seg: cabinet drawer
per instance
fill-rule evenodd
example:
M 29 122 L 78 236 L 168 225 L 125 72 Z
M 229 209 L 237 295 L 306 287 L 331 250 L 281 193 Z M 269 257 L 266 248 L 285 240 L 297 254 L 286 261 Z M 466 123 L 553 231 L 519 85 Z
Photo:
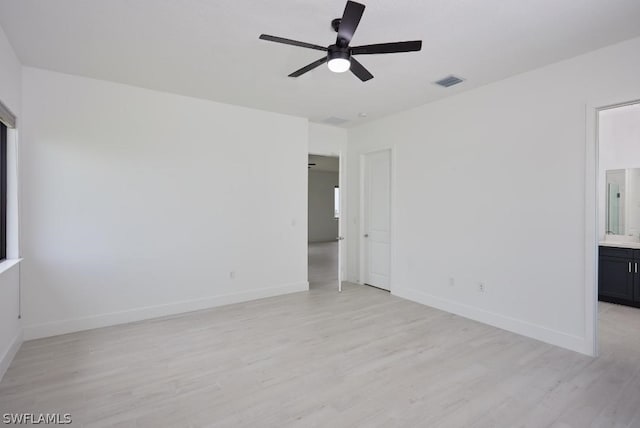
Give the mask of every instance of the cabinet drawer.
M 617 257 L 621 258 L 632 259 L 634 255 L 634 251 L 638 251 L 639 256 L 640 255 L 640 251 L 626 248 L 611 247 L 605 246 L 599 246 L 599 255 L 607 257 Z

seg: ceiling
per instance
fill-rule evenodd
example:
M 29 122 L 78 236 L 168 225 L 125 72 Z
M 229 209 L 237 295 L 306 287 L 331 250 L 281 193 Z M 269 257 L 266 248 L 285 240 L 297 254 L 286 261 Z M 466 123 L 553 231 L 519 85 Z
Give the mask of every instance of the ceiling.
M 309 155 L 308 162 L 316 165 L 309 165 L 309 171 L 335 172 L 339 172 L 339 158 L 337 157 L 326 156 L 316 155 Z
M 640 35 L 640 0 L 537 0 L 519 1 L 497 0 L 363 0 L 367 6 L 352 45 L 419 39 L 423 39 L 423 51 L 415 53 L 363 56 L 359 59 L 376 77 L 364 84 L 350 73 L 334 74 L 323 66 L 297 79 L 286 77 L 289 73 L 319 58 L 321 52 L 257 40 L 264 33 L 325 45 L 333 43 L 336 35 L 330 27 L 330 19 L 341 16 L 346 0 L 19 0 L 0 0 L 0 23 L 23 64 L 43 68 L 233 104 L 306 117 L 318 123 L 330 117 L 349 120 L 341 126 L 348 127 L 416 106 L 525 71 Z M 453 73 L 466 79 L 464 83 L 446 90 L 431 82 Z

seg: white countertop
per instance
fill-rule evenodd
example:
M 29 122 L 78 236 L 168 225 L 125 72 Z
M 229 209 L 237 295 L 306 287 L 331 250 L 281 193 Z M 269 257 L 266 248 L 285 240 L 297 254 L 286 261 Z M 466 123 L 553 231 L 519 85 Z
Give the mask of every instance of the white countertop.
M 626 242 L 604 241 L 600 241 L 599 244 L 601 246 L 613 247 L 622 248 L 636 249 L 640 249 L 640 242 Z

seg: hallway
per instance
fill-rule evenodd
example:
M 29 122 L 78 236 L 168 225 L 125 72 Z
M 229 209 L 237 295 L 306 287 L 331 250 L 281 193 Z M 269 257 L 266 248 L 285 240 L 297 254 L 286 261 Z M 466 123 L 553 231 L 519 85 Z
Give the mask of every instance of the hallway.
M 337 287 L 338 273 L 338 241 L 315 243 L 309 243 L 308 248 L 308 276 L 310 289 L 330 287 Z

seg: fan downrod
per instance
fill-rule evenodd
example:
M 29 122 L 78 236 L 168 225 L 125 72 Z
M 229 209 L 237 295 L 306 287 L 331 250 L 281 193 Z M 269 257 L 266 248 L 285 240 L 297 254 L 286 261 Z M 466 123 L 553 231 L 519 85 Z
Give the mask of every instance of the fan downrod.
M 338 32 L 339 27 L 342 20 L 341 18 L 336 18 L 331 21 L 331 25 L 332 29 L 336 32 Z

